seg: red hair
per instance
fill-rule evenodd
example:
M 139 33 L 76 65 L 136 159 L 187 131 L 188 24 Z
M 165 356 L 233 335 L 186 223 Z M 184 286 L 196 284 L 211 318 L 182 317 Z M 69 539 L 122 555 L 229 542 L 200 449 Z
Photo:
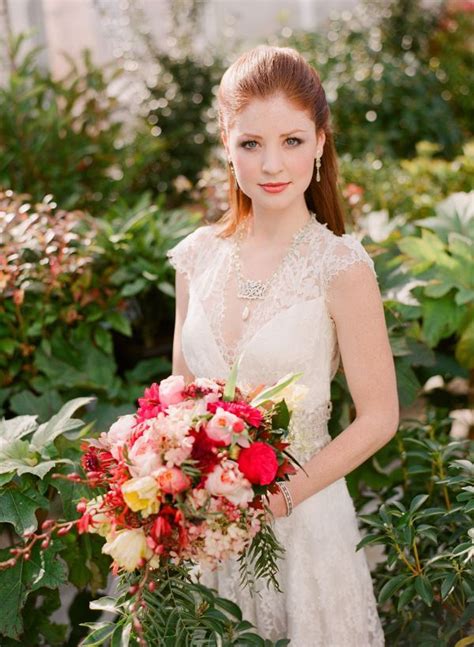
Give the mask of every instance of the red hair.
M 219 125 L 221 133 L 225 133 L 232 125 L 236 115 L 253 99 L 265 99 L 279 94 L 284 96 L 300 110 L 305 110 L 314 122 L 316 129 L 324 131 L 326 137 L 323 154 L 321 158 L 320 182 L 316 181 L 316 170 L 305 193 L 305 199 L 308 210 L 315 212 L 318 220 L 338 235 L 345 233 L 343 205 L 338 185 L 338 165 L 330 119 L 330 113 L 324 90 L 317 71 L 294 48 L 260 45 L 241 55 L 226 71 L 222 77 L 218 92 Z M 229 165 L 228 169 L 229 185 L 229 209 L 218 221 L 226 224 L 220 235 L 226 237 L 234 233 L 239 224 L 249 216 L 252 200 L 237 186 Z

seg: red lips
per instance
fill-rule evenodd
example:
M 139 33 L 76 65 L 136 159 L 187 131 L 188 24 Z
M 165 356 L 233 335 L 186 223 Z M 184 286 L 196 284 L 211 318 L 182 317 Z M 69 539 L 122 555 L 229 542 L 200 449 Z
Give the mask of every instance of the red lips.
M 284 186 L 290 183 L 288 182 L 284 183 L 269 183 L 263 184 L 260 186 L 271 187 L 277 187 Z

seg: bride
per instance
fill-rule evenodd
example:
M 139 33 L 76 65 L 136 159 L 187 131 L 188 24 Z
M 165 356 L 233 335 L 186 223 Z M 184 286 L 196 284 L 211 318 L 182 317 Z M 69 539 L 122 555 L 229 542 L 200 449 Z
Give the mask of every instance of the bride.
M 218 91 L 219 124 L 229 166 L 230 209 L 217 223 L 201 226 L 167 253 L 176 272 L 176 318 L 173 349 L 173 374 L 225 379 L 237 357 L 241 357 L 238 375 L 242 386 L 271 384 L 289 372 L 303 372 L 299 382 L 303 385 L 290 426 L 290 451 L 303 466 L 269 500 L 275 533 L 286 552 L 279 564 L 280 593 L 262 585 L 259 594 L 253 597 L 239 586 L 238 562 L 231 558 L 214 572 L 202 569 L 201 582 L 240 605 L 245 619 L 253 623 L 262 637 L 275 641 L 287 637 L 295 647 L 378 647 L 385 644 L 365 552 L 354 550 L 361 538 L 354 506 L 344 477 L 388 442 L 397 431 L 399 412 L 395 374 L 374 263 L 356 237 L 344 232 L 344 219 L 337 188 L 337 164 L 328 104 L 318 74 L 295 49 L 261 45 L 241 55 L 225 72 Z M 355 419 L 333 440 L 326 426 L 331 413 L 330 386 L 341 360 L 356 412 Z

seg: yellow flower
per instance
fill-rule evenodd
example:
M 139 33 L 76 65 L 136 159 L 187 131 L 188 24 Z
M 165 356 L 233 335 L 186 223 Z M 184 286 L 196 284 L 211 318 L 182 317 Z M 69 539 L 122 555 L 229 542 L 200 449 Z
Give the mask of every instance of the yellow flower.
M 142 529 L 125 529 L 109 536 L 108 540 L 102 548 L 102 552 L 111 556 L 118 566 L 130 572 L 134 571 L 138 566 L 142 559 L 149 559 L 153 553 L 147 544 L 145 535 Z
M 124 499 L 128 507 L 135 512 L 141 511 L 143 517 L 147 517 L 151 514 L 157 513 L 159 509 L 160 503 L 158 496 L 158 486 L 156 480 L 150 476 L 133 478 L 125 482 L 121 488 Z

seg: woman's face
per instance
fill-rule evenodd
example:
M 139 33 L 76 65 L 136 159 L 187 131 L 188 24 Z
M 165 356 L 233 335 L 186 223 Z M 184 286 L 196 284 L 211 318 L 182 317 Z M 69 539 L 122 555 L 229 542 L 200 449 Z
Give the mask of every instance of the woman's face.
M 310 183 L 313 174 L 315 158 L 322 153 L 325 137 L 322 131 L 316 136 L 315 124 L 305 111 L 298 109 L 282 95 L 278 94 L 266 99 L 254 99 L 239 113 L 231 127 L 223 138 L 228 157 L 233 163 L 238 183 L 243 192 L 251 199 L 254 207 L 283 210 L 304 199 L 304 194 Z M 271 192 L 262 188 L 265 183 L 287 183 L 285 188 L 278 192 Z

